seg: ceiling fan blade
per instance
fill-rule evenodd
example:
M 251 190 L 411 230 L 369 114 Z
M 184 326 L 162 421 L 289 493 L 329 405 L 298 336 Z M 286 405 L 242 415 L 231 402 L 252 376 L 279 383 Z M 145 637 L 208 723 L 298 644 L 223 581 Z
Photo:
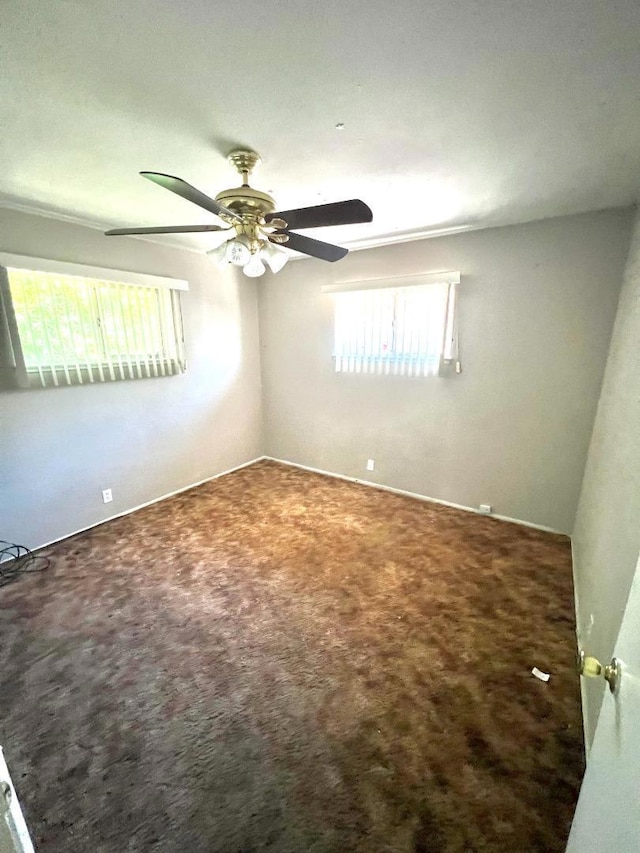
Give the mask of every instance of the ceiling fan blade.
M 238 214 L 222 205 L 183 180 L 177 177 L 160 173 L 145 171 L 139 173 L 147 179 L 197 205 L 217 215 L 222 215 L 236 219 L 241 219 Z
M 348 249 L 307 237 L 302 235 L 287 231 L 282 231 L 275 234 L 286 234 L 289 238 L 286 243 L 282 244 L 287 248 L 330 262 L 334 262 L 339 260 L 348 254 Z
M 182 233 L 209 232 L 214 232 L 232 230 L 220 226 L 212 225 L 196 225 L 190 226 L 169 226 L 147 227 L 118 228 L 109 230 L 105 232 L 106 236 L 126 235 L 147 234 Z
M 371 222 L 373 217 L 370 209 L 362 200 L 354 199 L 350 200 L 285 211 L 280 211 L 264 216 L 267 222 L 276 217 L 285 220 L 289 228 L 300 229 Z

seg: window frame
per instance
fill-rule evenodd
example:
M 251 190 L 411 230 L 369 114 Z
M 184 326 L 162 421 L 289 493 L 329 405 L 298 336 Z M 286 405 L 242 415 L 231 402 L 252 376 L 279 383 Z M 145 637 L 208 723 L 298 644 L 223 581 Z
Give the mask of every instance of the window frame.
M 169 277 L 0 252 L 0 388 L 40 388 L 89 384 L 102 384 L 106 382 L 142 378 L 154 378 L 184 372 L 186 365 L 180 293 L 189 289 L 189 281 Z M 26 362 L 10 286 L 10 270 L 20 270 L 36 275 L 40 273 L 82 278 L 96 296 L 96 304 L 92 320 L 100 329 L 105 320 L 97 295 L 98 284 L 151 288 L 156 294 L 171 291 L 169 305 L 174 329 L 177 354 L 175 358 L 151 353 L 142 356 L 131 351 L 116 356 L 108 353 L 102 332 L 98 335 L 102 346 L 103 358 L 76 358 L 70 361 L 65 358 L 60 366 L 54 362 L 48 366 L 40 365 L 33 367 Z M 164 309 L 159 301 L 164 297 L 158 295 L 158 317 Z M 146 376 L 140 367 L 145 361 L 147 369 Z M 72 382 L 69 373 L 75 374 Z M 135 362 L 137 373 L 132 369 Z
M 461 364 L 459 360 L 458 318 L 457 293 L 461 278 L 460 271 L 442 271 L 389 278 L 349 280 L 322 286 L 322 292 L 328 294 L 344 294 L 352 292 L 366 293 L 381 290 L 393 291 L 393 314 L 389 330 L 391 343 L 387 354 L 368 352 L 347 355 L 337 352 L 335 330 L 333 356 L 336 372 L 381 374 L 385 373 L 404 374 L 408 365 L 408 375 L 433 376 L 443 376 L 452 372 L 461 373 Z M 398 295 L 402 289 L 416 287 L 424 288 L 432 285 L 447 285 L 443 335 L 438 364 L 427 356 L 397 350 Z M 344 361 L 346 357 L 359 363 L 358 367 L 345 369 L 337 364 Z M 423 370 L 411 369 L 422 359 Z M 334 306 L 334 324 L 336 319 L 337 306 Z M 434 371 L 427 369 L 427 365 L 438 368 Z

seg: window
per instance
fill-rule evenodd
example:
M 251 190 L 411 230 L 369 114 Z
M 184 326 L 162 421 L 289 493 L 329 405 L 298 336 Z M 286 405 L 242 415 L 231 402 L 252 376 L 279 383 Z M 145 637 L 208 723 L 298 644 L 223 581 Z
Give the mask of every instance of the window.
M 335 331 L 334 348 L 335 368 L 337 372 L 375 373 L 429 376 L 442 374 L 449 365 L 459 372 L 456 315 L 456 286 L 459 281 L 459 273 L 443 273 L 384 280 L 348 282 L 323 288 L 325 292 L 335 292 Z
M 16 387 L 48 387 L 172 375 L 185 370 L 180 298 L 180 290 L 186 289 L 188 283 L 178 280 L 0 254 L 0 290 L 3 339 L 2 356 L 5 384 Z

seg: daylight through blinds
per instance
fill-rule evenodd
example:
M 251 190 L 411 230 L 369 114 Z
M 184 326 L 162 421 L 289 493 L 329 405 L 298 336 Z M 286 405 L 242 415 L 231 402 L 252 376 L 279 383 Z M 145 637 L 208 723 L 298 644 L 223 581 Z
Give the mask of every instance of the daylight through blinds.
M 20 357 L 30 385 L 52 386 L 79 384 L 170 375 L 183 371 L 185 366 L 179 293 L 173 289 L 131 284 L 79 276 L 8 268 L 8 280 L 12 310 L 20 349 Z
M 458 358 L 455 349 L 455 284 L 444 282 L 405 287 L 353 290 L 335 293 L 335 368 L 337 372 L 369 373 L 426 376 L 439 374 L 443 363 Z

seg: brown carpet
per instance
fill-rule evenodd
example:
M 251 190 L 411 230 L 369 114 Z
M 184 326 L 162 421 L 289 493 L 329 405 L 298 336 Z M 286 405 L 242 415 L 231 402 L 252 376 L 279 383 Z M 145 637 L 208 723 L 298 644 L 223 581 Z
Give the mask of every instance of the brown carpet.
M 47 549 L 53 565 L 47 574 L 23 578 L 0 591 L 0 737 L 38 850 L 54 853 L 146 851 L 245 853 L 252 851 L 435 851 L 562 851 L 564 847 L 583 768 L 578 686 L 573 664 L 575 642 L 569 542 L 565 538 L 269 463 L 262 462 Z M 547 684 L 530 675 L 533 664 L 552 674 Z

